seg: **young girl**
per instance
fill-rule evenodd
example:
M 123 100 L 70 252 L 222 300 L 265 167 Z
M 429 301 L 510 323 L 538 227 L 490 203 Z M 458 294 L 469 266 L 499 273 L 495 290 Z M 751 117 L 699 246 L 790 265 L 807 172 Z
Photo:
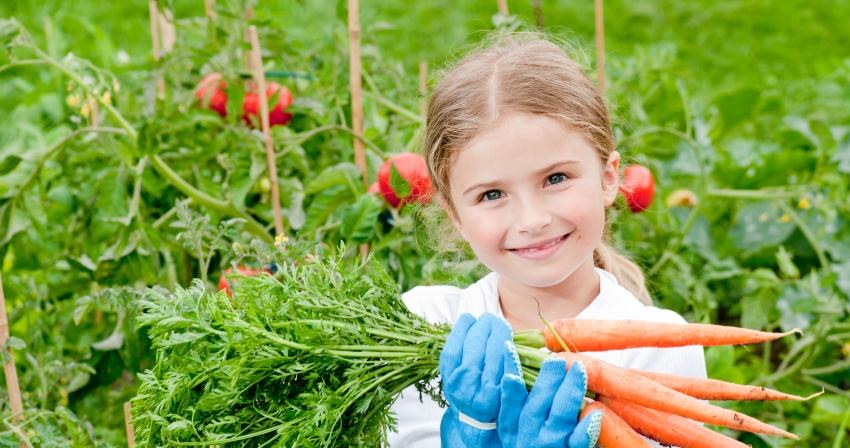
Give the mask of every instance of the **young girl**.
M 597 319 L 631 319 L 662 322 L 686 322 L 677 313 L 652 307 L 639 267 L 607 246 L 606 208 L 614 203 L 618 190 L 620 155 L 615 151 L 609 116 L 603 99 L 577 64 L 557 46 L 539 38 L 513 36 L 470 54 L 448 72 L 433 92 L 428 112 L 425 151 L 438 199 L 455 228 L 491 273 L 465 289 L 448 286 L 419 286 L 402 295 L 409 309 L 435 323 L 450 323 L 454 327 L 441 357 L 441 378 L 449 408 L 445 409 L 410 388 L 393 405 L 399 428 L 390 437 L 390 446 L 410 448 L 446 446 L 538 446 L 583 447 L 595 445 L 594 431 L 598 431 L 598 415 L 576 421 L 586 383 L 581 365 L 569 369 L 547 366 L 527 398 L 511 353 L 510 332 L 542 327 L 538 313 L 550 321 L 560 318 Z M 641 348 L 588 354 L 621 367 L 706 378 L 703 350 L 699 346 L 667 349 Z M 538 384 L 544 392 L 535 395 Z

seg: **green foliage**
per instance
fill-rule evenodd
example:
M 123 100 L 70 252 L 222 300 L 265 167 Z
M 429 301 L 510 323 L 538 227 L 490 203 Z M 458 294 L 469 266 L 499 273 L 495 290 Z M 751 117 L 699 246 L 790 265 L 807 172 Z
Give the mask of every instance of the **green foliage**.
M 243 263 L 263 267 L 287 257 L 258 250 L 272 239 L 269 184 L 262 138 L 233 112 L 225 119 L 195 106 L 193 89 L 202 75 L 219 70 L 229 85 L 228 111 L 237 110 L 245 91 L 243 1 L 216 1 L 218 21 L 203 19 L 203 2 L 158 2 L 174 9 L 179 34 L 175 48 L 156 63 L 151 57 L 146 3 L 0 2 L 0 208 L 0 259 L 16 357 L 29 418 L 21 428 L 36 446 L 79 446 L 124 445 L 121 404 L 135 394 L 141 373 L 154 363 L 148 333 L 136 325 L 138 296 L 149 286 L 207 294 L 222 269 Z M 771 329 L 803 328 L 807 336 L 754 348 L 707 349 L 708 366 L 713 377 L 774 387 L 805 395 L 823 387 L 828 394 L 811 402 L 778 407 L 741 403 L 734 407 L 794 431 L 804 439 L 797 446 L 840 446 L 847 440 L 850 312 L 850 111 L 850 54 L 847 49 L 847 2 L 755 1 L 724 4 L 664 0 L 656 2 L 605 2 L 608 93 L 619 150 L 626 160 L 644 163 L 656 173 L 657 200 L 647 212 L 635 216 L 619 206 L 609 214 L 615 243 L 643 266 L 656 304 L 682 312 L 689 320 Z M 423 230 L 429 222 L 415 206 L 393 210 L 365 189 L 387 154 L 418 148 L 422 127 L 417 111 L 418 62 L 428 61 L 432 72 L 485 35 L 480 29 L 526 29 L 534 20 L 533 2 L 511 2 L 511 17 L 496 15 L 492 0 L 409 2 L 362 2 L 365 137 L 368 166 L 366 179 L 352 164 L 345 2 L 265 2 L 254 6 L 268 77 L 286 85 L 295 95 L 293 123 L 272 129 L 286 236 L 313 243 L 350 261 L 361 243 L 369 244 L 372 260 L 405 289 L 421 283 L 467 284 L 484 269 L 464 254 L 437 254 Z M 543 2 L 544 29 L 573 43 L 578 59 L 593 68 L 592 2 Z M 695 208 L 665 207 L 663 198 L 681 187 L 692 190 L 699 200 Z M 791 445 L 740 433 L 737 438 L 758 448 Z M 0 445 L 18 445 L 15 431 L 0 426 Z M 183 437 L 192 427 L 175 419 L 171 431 Z M 157 96 L 156 78 L 165 82 L 165 97 Z M 100 120 L 95 128 L 91 108 L 97 102 Z M 403 190 L 407 185 L 393 172 L 392 183 Z
M 285 251 L 291 262 L 280 263 L 275 277 L 265 275 L 243 278 L 231 298 L 220 292 L 210 292 L 200 281 L 170 293 L 153 289 L 138 302 L 143 310 L 138 322 L 149 332 L 158 360 L 151 370 L 140 374 L 141 384 L 133 405 L 138 446 L 159 446 L 199 440 L 207 444 L 237 444 L 241 446 L 373 446 L 386 445 L 386 429 L 395 423 L 388 409 L 399 392 L 412 384 L 438 398 L 428 382 L 437 376 L 437 358 L 449 328 L 432 326 L 406 309 L 399 299 L 401 290 L 379 264 L 354 262 L 304 252 L 295 246 L 286 246 Z

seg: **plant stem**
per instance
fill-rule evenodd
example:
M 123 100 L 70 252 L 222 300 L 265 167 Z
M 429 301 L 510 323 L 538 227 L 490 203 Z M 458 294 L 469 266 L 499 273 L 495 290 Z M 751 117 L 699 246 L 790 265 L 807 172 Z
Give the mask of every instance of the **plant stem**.
M 836 372 L 850 368 L 850 358 L 827 366 L 805 369 L 802 370 L 802 373 L 806 375 L 817 375 L 828 374 Z
M 543 331 L 539 330 L 525 330 L 523 331 L 515 332 L 513 335 L 513 342 L 517 345 L 535 348 L 541 348 L 546 347 L 545 339 Z
M 370 89 L 364 92 L 375 100 L 380 104 L 397 113 L 417 123 L 424 124 L 424 117 L 386 99 L 380 92 L 371 77 L 366 70 L 362 70 L 363 77 Z
M 693 225 L 696 222 L 697 212 L 700 206 L 698 205 L 691 210 L 675 240 L 669 247 L 665 249 L 661 256 L 649 270 L 650 276 L 654 275 L 669 259 L 679 248 Z
M 772 188 L 770 189 L 753 190 L 733 189 L 710 189 L 706 190 L 706 195 L 713 197 L 749 199 L 760 199 L 765 200 L 790 198 L 800 194 L 787 188 L 780 188 L 776 189 Z
M 815 251 L 821 267 L 827 270 L 830 270 L 830 266 L 824 250 L 811 230 L 802 220 L 799 215 L 793 209 L 783 202 L 779 202 L 779 205 L 787 215 L 788 214 L 798 227 Z
M 43 65 L 48 63 L 41 59 L 30 59 L 28 60 L 20 60 L 13 62 L 0 66 L 0 73 L 6 70 L 13 68 L 24 66 L 39 65 Z
M 151 164 L 157 171 L 179 190 L 191 198 L 193 202 L 211 209 L 220 213 L 239 218 L 245 220 L 245 226 L 248 231 L 268 243 L 272 243 L 273 239 L 263 226 L 255 220 L 250 215 L 243 211 L 239 210 L 232 205 L 221 200 L 217 199 L 198 189 L 181 177 L 156 154 L 150 156 Z
M 368 147 L 378 155 L 383 158 L 385 157 L 385 152 L 375 143 L 361 135 L 357 135 L 350 127 L 344 125 L 334 124 L 322 126 L 287 137 L 282 141 L 287 142 L 292 142 L 299 144 L 323 132 L 332 131 L 342 131 L 347 133 L 360 140 Z
M 833 442 L 832 448 L 840 448 L 847 431 L 846 430 L 850 424 L 850 407 L 848 407 L 843 416 L 843 418 L 840 426 Z
M 366 90 L 363 93 L 388 109 L 417 123 L 423 124 L 422 118 L 417 114 L 408 110 L 373 92 Z
M 101 95 L 96 94 L 77 74 L 66 67 L 66 66 L 36 47 L 32 47 L 36 54 L 48 64 L 56 68 L 67 76 L 84 89 L 87 94 L 95 99 L 107 112 L 127 133 L 129 138 L 134 141 L 137 139 L 138 134 L 134 127 L 124 118 L 122 114 L 115 109 L 112 104 L 101 98 Z

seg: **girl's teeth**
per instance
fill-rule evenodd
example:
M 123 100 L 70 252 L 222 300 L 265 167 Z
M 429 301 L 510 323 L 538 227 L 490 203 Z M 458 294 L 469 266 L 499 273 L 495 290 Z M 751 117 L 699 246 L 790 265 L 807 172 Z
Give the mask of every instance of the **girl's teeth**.
M 547 249 L 547 248 L 551 247 L 560 242 L 563 238 L 564 237 L 562 237 L 553 241 L 542 246 L 536 248 L 520 249 L 521 251 L 528 252 L 535 252 Z

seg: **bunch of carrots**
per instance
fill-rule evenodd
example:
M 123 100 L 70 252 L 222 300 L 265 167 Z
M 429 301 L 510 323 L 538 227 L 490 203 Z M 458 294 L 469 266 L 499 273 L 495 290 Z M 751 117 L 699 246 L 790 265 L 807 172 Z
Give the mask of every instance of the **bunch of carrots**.
M 544 356 L 531 347 L 545 346 L 567 362 L 568 366 L 580 360 L 587 369 L 589 391 L 596 394 L 596 400 L 587 398 L 581 416 L 600 409 L 603 413 L 602 427 L 598 445 L 603 448 L 649 447 L 642 435 L 664 444 L 685 448 L 747 447 L 743 443 L 701 426 L 699 422 L 745 431 L 799 439 L 796 435 L 741 413 L 709 404 L 702 400 L 807 400 L 821 394 L 802 397 L 762 387 L 736 384 L 717 380 L 693 378 L 621 368 L 580 353 L 643 347 L 677 347 L 693 345 L 710 346 L 748 344 L 768 341 L 799 332 L 799 328 L 781 334 L 726 326 L 703 324 L 670 324 L 629 320 L 619 321 L 562 319 L 554 322 L 541 331 L 534 330 L 516 333 L 515 337 L 523 362 L 538 365 Z
M 137 447 L 192 445 L 363 447 L 387 446 L 389 429 L 396 423 L 390 408 L 401 392 L 412 385 L 438 402 L 443 398 L 437 383 L 439 356 L 452 327 L 429 323 L 401 303 L 399 285 L 381 266 L 308 253 L 297 261 L 283 261 L 274 275 L 263 274 L 242 278 L 230 295 L 208 289 L 199 281 L 188 289 L 150 290 L 139 303 L 143 313 L 136 318 L 147 330 L 156 351 L 156 365 L 140 375 L 142 383 L 132 404 Z M 758 343 L 797 332 L 773 333 L 705 324 L 667 324 L 631 321 L 558 320 L 541 329 L 513 334 L 527 385 L 533 383 L 546 356 L 561 356 L 570 364 L 579 360 L 586 366 L 590 393 L 584 414 L 600 408 L 604 414 L 599 445 L 604 448 L 647 447 L 646 437 L 667 445 L 688 448 L 744 447 L 742 443 L 701 426 L 699 422 L 740 430 L 797 439 L 795 435 L 738 412 L 711 405 L 706 400 L 803 400 L 808 399 L 764 388 L 619 368 L 582 353 L 643 347 L 707 346 Z

